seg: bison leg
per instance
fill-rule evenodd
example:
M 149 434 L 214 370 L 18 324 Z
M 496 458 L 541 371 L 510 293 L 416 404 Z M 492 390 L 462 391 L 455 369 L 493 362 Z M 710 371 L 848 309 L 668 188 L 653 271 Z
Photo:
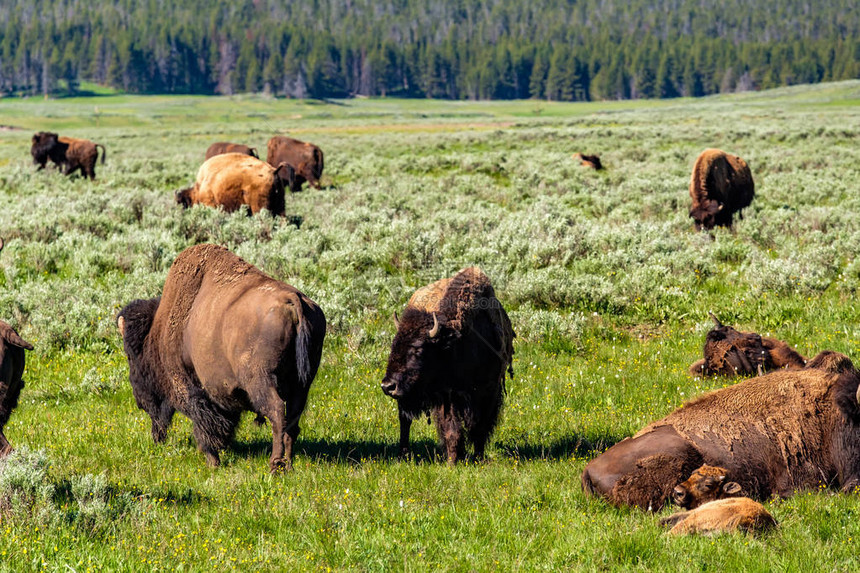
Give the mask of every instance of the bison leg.
M 155 443 L 160 443 L 164 441 L 175 411 L 172 405 L 164 401 L 158 407 L 154 415 L 151 416 L 152 425 L 151 432 L 153 439 Z
M 453 465 L 465 456 L 465 443 L 462 425 L 450 404 L 446 404 L 434 410 L 437 432 L 439 437 L 445 448 L 449 465 Z
M 398 405 L 398 411 L 400 434 L 400 443 L 399 441 L 400 450 L 399 454 L 402 459 L 409 455 L 410 451 L 409 439 L 412 421 L 402 410 Z
M 1 430 L 0 432 L 0 458 L 6 457 L 8 455 L 13 451 L 12 447 L 5 436 Z

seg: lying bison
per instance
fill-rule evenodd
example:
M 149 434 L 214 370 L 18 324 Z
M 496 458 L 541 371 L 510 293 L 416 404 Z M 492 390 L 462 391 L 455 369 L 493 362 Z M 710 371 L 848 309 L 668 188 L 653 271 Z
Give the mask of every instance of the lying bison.
M 296 192 L 301 191 L 302 186 L 306 180 L 313 187 L 319 189 L 324 165 L 324 156 L 320 148 L 313 144 L 282 136 L 274 136 L 267 142 L 267 162 L 274 167 L 283 170 L 282 164 L 285 163 L 293 168 L 295 172 L 295 176 L 290 186 L 291 191 Z M 286 179 L 286 173 L 281 175 Z
M 3 429 L 18 401 L 21 390 L 24 385 L 22 378 L 25 362 L 25 350 L 33 350 L 33 346 L 19 336 L 17 332 L 7 323 L 0 321 L 0 458 L 8 455 L 13 449 L 4 434 Z M 0 249 L 2 249 L 2 240 L 0 240 Z
M 175 196 L 176 202 L 186 208 L 198 204 L 214 207 L 220 207 L 229 212 L 235 211 L 243 205 L 248 205 L 253 215 L 264 209 L 268 209 L 273 215 L 285 215 L 285 193 L 284 182 L 279 174 L 285 172 L 288 184 L 292 184 L 292 169 L 284 163 L 279 170 L 254 157 L 237 153 L 228 153 L 215 156 L 205 161 L 198 171 L 194 185 L 176 191 Z
M 689 214 L 695 221 L 696 229 L 711 229 L 715 226 L 732 226 L 734 212 L 742 218 L 741 210 L 750 205 L 754 197 L 754 184 L 749 167 L 743 159 L 716 149 L 706 149 L 698 157 L 693 168 L 689 190 L 692 204 Z
M 409 433 L 412 420 L 424 414 L 432 415 L 440 439 L 444 445 L 449 463 L 453 464 L 464 457 L 466 437 L 473 443 L 476 458 L 483 457 L 486 443 L 497 423 L 504 398 L 506 369 L 512 376 L 513 332 L 509 318 L 498 300 L 487 276 L 478 268 L 470 266 L 448 279 L 443 279 L 417 290 L 411 297 L 397 326 L 382 387 L 385 394 L 397 400 L 400 425 L 400 442 L 401 456 L 409 452 Z
M 573 154 L 573 159 L 580 161 L 582 166 L 591 168 L 595 170 L 602 170 L 603 168 L 599 155 L 588 155 L 580 153 Z
M 711 376 L 715 375 L 730 376 L 739 375 L 743 376 L 760 375 L 766 371 L 784 368 L 800 369 L 804 367 L 806 359 L 784 342 L 775 338 L 763 337 L 756 333 L 738 331 L 731 327 L 723 325 L 713 313 L 709 313 L 715 325 L 713 329 L 707 333 L 703 352 L 705 357 L 691 365 L 689 371 L 692 376 Z
M 161 298 L 133 301 L 119 313 L 118 322 L 129 364 L 130 381 L 137 405 L 152 418 L 151 434 L 156 443 L 164 440 L 175 409 L 192 419 L 194 437 L 212 467 L 220 464 L 218 451 L 228 446 L 243 411 L 250 410 L 271 421 L 273 440 L 270 469 L 290 468 L 294 442 L 299 433 L 299 420 L 320 361 L 326 325 L 323 313 L 313 301 L 291 286 L 271 278 L 226 249 L 213 245 L 197 245 L 184 250 L 170 267 Z
M 38 132 L 32 137 L 31 152 L 34 162 L 40 166 L 36 170 L 43 169 L 49 159 L 59 167 L 61 167 L 65 175 L 70 175 L 79 169 L 83 176 L 95 179 L 95 167 L 98 157 L 98 148 L 102 148 L 101 163 L 105 162 L 106 152 L 104 146 L 92 142 L 88 140 L 57 136 L 59 134 L 48 132 Z
M 207 160 L 214 156 L 229 153 L 237 153 L 254 157 L 259 158 L 255 149 L 246 145 L 226 142 L 216 142 L 209 146 L 205 155 L 205 160 Z
M 746 497 L 740 497 L 717 500 L 707 503 L 691 511 L 680 512 L 662 519 L 660 523 L 665 526 L 671 526 L 669 535 L 700 534 L 708 534 L 739 531 L 756 534 L 765 532 L 773 528 L 777 525 L 772 515 L 760 504 Z
M 785 498 L 797 490 L 826 486 L 849 491 L 860 485 L 860 408 L 857 395 L 860 375 L 846 356 L 832 352 L 821 352 L 801 370 L 779 370 L 704 395 L 689 402 L 666 417 L 647 426 L 633 437 L 621 441 L 587 464 L 582 476 L 582 486 L 587 493 L 601 496 L 618 505 L 625 504 L 656 510 L 663 506 L 676 485 L 682 482 L 694 469 L 704 464 L 725 468 L 746 494 L 757 499 L 766 499 L 774 494 Z

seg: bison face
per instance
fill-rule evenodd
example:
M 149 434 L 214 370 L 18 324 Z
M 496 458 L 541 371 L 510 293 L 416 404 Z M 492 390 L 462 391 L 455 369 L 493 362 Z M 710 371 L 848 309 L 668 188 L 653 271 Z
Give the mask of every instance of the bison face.
M 190 208 L 192 205 L 191 193 L 193 186 L 180 189 L 175 192 L 175 199 L 176 203 L 180 205 L 184 208 Z
M 708 199 L 700 206 L 695 207 L 690 210 L 689 214 L 695 221 L 696 230 L 700 230 L 704 229 L 708 230 L 719 224 L 718 217 L 722 212 L 724 205 L 716 201 Z
M 726 480 L 726 472 L 725 468 L 703 465 L 692 473 L 689 479 L 675 487 L 672 494 L 673 503 L 686 509 L 693 509 L 705 503 L 727 497 L 739 496 L 743 488 L 736 482 Z
M 35 163 L 44 166 L 49 158 L 51 152 L 59 143 L 58 134 L 47 132 L 38 132 L 32 136 L 31 154 Z

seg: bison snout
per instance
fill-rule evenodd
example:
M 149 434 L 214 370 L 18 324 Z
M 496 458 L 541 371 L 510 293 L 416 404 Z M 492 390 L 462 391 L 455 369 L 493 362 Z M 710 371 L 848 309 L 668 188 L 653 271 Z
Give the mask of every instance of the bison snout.
M 402 395 L 402 393 L 398 387 L 397 383 L 392 381 L 384 380 L 381 385 L 383 392 L 387 395 L 393 398 L 400 398 Z
M 679 487 L 675 487 L 672 494 L 672 498 L 674 503 L 679 506 L 684 507 L 689 503 L 689 492 L 684 488 Z

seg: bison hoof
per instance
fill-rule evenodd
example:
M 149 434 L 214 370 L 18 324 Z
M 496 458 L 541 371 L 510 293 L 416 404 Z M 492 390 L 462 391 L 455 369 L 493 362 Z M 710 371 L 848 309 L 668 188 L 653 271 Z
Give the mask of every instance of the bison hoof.
M 220 466 L 220 460 L 219 455 L 208 452 L 203 452 L 206 458 L 206 462 L 209 467 L 215 468 Z
M 264 426 L 266 423 L 266 419 L 263 415 L 259 414 L 258 413 L 254 420 L 254 424 L 258 426 Z
M 14 450 L 12 446 L 11 445 L 7 445 L 1 449 L 0 450 L 0 458 L 4 458 L 11 454 Z
M 287 472 L 292 470 L 292 466 L 291 461 L 287 459 L 279 458 L 280 459 L 270 460 L 270 474 L 278 474 Z

